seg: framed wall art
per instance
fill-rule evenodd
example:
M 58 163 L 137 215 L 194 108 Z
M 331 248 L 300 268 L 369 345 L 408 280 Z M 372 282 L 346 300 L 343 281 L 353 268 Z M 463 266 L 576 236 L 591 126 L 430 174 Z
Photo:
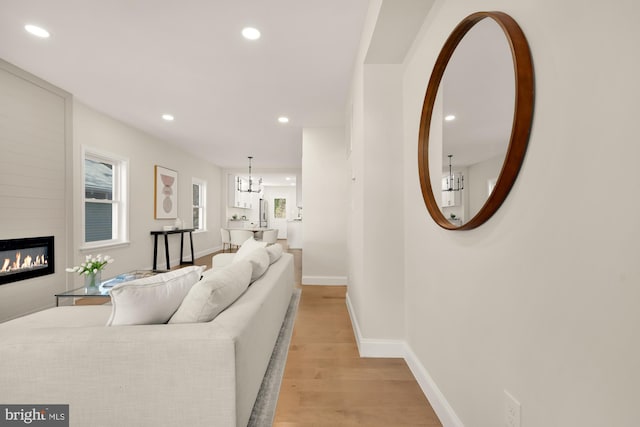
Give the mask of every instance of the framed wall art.
M 286 218 L 286 199 L 284 198 L 278 198 L 274 199 L 274 218 Z
M 173 219 L 177 218 L 178 196 L 178 172 L 156 165 L 154 168 L 155 173 L 154 188 L 154 219 Z

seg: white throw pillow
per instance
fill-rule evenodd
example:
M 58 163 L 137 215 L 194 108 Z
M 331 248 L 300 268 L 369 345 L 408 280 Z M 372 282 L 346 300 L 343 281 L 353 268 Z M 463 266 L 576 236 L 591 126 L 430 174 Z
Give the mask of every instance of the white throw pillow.
M 267 246 L 266 249 L 269 256 L 270 264 L 272 264 L 278 260 L 282 255 L 283 251 L 283 248 L 281 244 L 272 244 L 274 245 Z
M 212 320 L 242 295 L 249 286 L 252 270 L 251 264 L 247 261 L 243 260 L 204 275 L 203 279 L 193 286 L 174 315 L 170 318 L 169 323 L 188 323 L 207 322 Z
M 157 324 L 166 323 L 178 308 L 193 285 L 198 282 L 205 267 L 201 266 L 191 266 L 145 278 L 122 283 L 115 286 L 109 291 L 111 298 L 112 312 L 106 326 L 148 324 Z
M 259 247 L 243 257 L 238 258 L 238 256 L 234 257 L 233 263 L 244 261 L 248 261 L 251 265 L 252 269 L 251 280 L 251 284 L 265 273 L 269 266 L 269 256 L 265 247 Z
M 247 256 L 257 248 L 262 248 L 266 247 L 267 243 L 265 242 L 259 242 L 252 238 L 249 238 L 243 243 L 237 251 L 234 259 L 238 260 L 243 258 Z

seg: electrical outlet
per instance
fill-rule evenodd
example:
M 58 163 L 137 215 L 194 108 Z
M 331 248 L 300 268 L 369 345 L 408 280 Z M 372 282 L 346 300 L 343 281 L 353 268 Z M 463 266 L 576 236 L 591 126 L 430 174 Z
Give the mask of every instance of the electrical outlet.
M 505 427 L 521 427 L 521 404 L 506 390 L 504 390 L 505 396 Z

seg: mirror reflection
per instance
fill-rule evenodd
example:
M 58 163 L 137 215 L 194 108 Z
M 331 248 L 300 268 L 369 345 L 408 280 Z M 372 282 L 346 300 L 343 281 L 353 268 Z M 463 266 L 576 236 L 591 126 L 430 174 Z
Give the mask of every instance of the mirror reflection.
M 445 218 L 455 226 L 461 226 L 475 216 L 484 205 L 492 191 L 502 168 L 509 145 L 514 116 L 515 83 L 514 66 L 510 45 L 501 27 L 492 19 L 484 19 L 475 24 L 462 39 L 451 56 L 440 84 L 434 107 L 431 125 L 429 151 L 430 171 L 442 170 L 441 177 L 431 175 L 435 200 Z

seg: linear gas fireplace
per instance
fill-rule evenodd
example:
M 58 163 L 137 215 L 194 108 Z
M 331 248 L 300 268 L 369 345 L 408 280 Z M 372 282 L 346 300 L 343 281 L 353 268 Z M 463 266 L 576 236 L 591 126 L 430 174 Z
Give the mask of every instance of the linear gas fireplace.
M 25 238 L 4 240 L 0 240 L 0 285 L 54 273 L 54 236 L 46 236 L 48 237 Z

